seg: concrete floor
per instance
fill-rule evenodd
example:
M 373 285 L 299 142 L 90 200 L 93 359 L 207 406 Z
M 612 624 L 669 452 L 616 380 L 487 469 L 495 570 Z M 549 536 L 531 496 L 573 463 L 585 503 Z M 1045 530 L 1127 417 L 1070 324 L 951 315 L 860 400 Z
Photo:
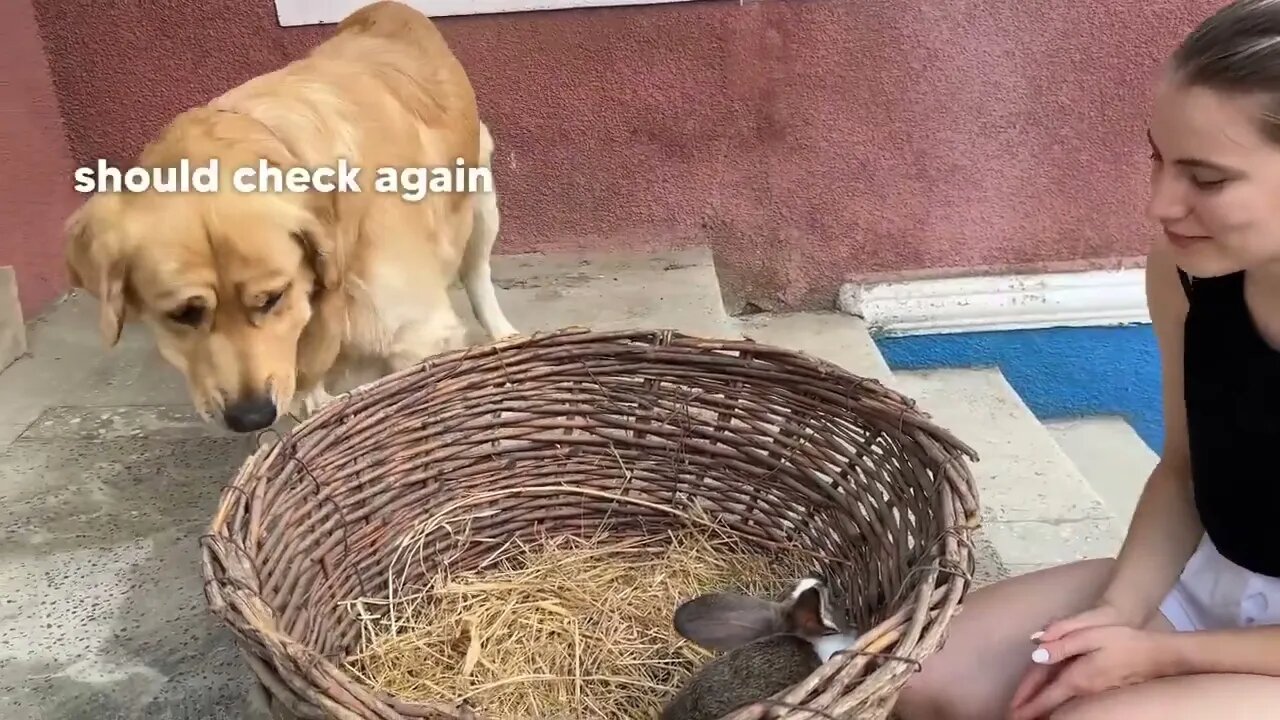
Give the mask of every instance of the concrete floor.
M 212 720 L 255 717 L 246 701 L 250 678 L 227 632 L 208 614 L 201 586 L 198 542 L 223 486 L 252 447 L 254 440 L 216 431 L 192 416 L 180 377 L 156 355 L 143 332 L 131 327 L 118 347 L 105 351 L 97 333 L 96 305 L 86 298 L 72 298 L 31 326 L 29 355 L 0 373 L 0 502 L 4 542 L 0 549 L 0 718 L 8 720 L 118 720 L 137 718 Z M 989 545 L 982 546 L 978 575 L 982 583 L 1005 574 Z M 529 309 L 513 301 L 507 307 Z

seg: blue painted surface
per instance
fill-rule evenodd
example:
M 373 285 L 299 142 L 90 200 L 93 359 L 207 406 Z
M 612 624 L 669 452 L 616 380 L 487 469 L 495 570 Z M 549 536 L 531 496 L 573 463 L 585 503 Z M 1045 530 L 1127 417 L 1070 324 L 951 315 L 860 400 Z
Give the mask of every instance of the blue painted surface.
M 947 367 L 998 367 L 1035 415 L 1043 421 L 1094 415 L 1123 416 L 1151 448 L 1158 453 L 1162 446 L 1163 420 L 1159 355 L 1150 324 L 1115 327 L 1059 328 L 885 338 L 877 338 L 877 343 L 891 369 L 914 370 Z

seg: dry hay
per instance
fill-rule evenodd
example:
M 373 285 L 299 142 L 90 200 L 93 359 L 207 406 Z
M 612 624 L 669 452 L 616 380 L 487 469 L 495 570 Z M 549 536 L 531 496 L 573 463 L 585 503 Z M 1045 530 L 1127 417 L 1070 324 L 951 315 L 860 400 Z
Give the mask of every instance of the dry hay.
M 812 568 L 812 557 L 793 553 L 751 553 L 722 529 L 700 525 L 695 529 L 644 538 L 552 536 L 528 545 L 509 542 L 482 571 L 441 574 L 429 589 L 391 601 L 390 612 L 363 619 L 361 651 L 349 659 L 348 668 L 369 684 L 410 702 L 464 702 L 484 716 L 498 720 L 563 719 L 634 720 L 656 718 L 662 705 L 711 654 L 680 637 L 672 628 L 672 613 L 679 602 L 705 592 L 728 589 L 771 597 Z

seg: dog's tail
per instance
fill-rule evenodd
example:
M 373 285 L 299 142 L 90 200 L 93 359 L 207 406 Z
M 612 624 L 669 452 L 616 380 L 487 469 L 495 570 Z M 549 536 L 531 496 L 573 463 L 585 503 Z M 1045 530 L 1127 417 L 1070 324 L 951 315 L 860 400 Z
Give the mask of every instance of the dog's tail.
M 380 0 L 356 10 L 341 21 L 336 29 L 338 33 L 355 33 L 394 40 L 410 42 L 426 48 L 442 45 L 445 41 L 433 22 L 426 15 L 410 6 L 394 0 Z

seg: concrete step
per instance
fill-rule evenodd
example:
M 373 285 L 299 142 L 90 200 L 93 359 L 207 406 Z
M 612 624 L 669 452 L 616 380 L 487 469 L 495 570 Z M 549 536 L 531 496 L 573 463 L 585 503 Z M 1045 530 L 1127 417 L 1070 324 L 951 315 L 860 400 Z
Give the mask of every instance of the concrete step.
M 828 361 L 856 374 L 876 379 L 890 386 L 898 384 L 861 318 L 838 312 L 808 312 L 791 314 L 760 314 L 740 318 L 744 335 L 760 342 L 798 350 Z M 1007 576 L 1011 573 L 995 546 L 988 531 L 983 528 L 975 536 L 975 581 L 979 587 Z
M 892 377 L 892 373 L 867 330 L 865 322 L 860 318 L 837 312 L 810 312 L 787 314 L 764 314 L 745 316 L 739 319 L 743 334 L 759 342 L 800 351 L 835 364 L 853 373 L 887 382 Z
M 1123 418 L 1102 416 L 1068 420 L 1045 422 L 1046 428 L 1109 508 L 1126 527 L 1129 523 L 1146 481 L 1158 462 L 1159 457 Z
M 513 325 L 523 332 L 558 329 L 569 326 L 582 326 L 597 330 L 673 328 L 694 336 L 740 338 L 738 325 L 725 311 L 710 249 L 699 248 L 654 254 L 619 252 L 536 254 L 495 256 L 491 264 L 499 301 Z M 464 317 L 471 318 L 469 305 L 464 300 L 456 305 Z
M 25 326 L 17 289 L 17 279 L 13 266 L 0 267 L 0 372 L 28 351 Z
M 1093 557 L 1111 556 L 1118 551 L 1126 527 L 1106 505 L 1044 426 L 1035 417 L 997 369 L 944 369 L 895 373 L 890 385 L 917 400 L 918 407 L 975 448 L 981 460 L 973 465 L 984 513 L 984 533 L 1010 574 L 1017 574 L 1047 566 Z

